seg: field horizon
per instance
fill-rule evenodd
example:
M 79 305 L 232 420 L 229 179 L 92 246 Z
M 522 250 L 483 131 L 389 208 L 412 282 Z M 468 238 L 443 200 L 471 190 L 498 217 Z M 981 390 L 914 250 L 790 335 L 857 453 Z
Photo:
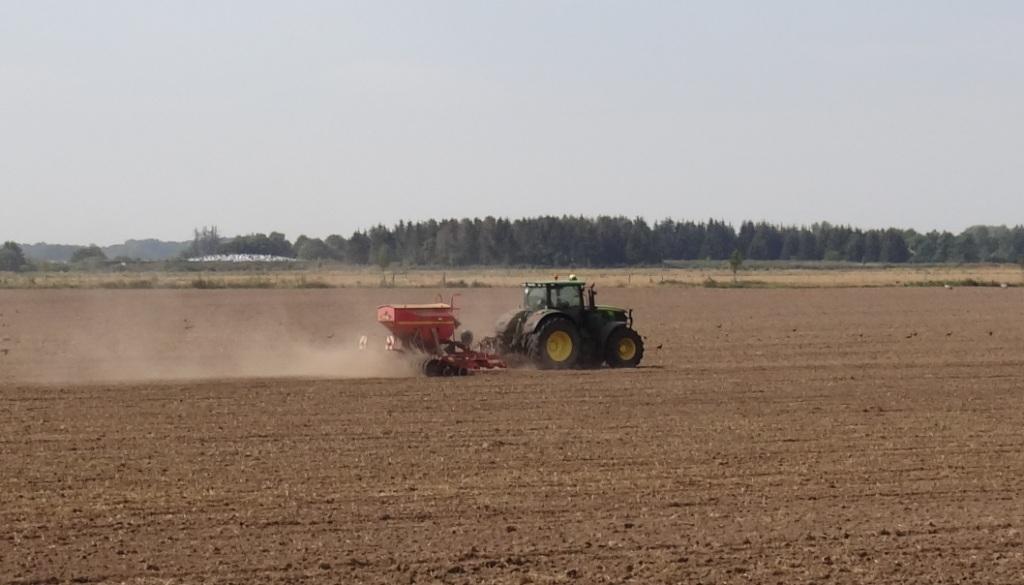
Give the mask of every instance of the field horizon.
M 301 267 L 222 264 L 195 270 L 144 270 L 50 271 L 0 274 L 0 289 L 86 289 L 351 288 L 478 288 L 517 286 L 527 280 L 560 277 L 576 274 L 581 279 L 604 287 L 631 288 L 670 286 L 721 288 L 843 288 L 921 286 L 1024 286 L 1024 267 L 1017 264 L 923 264 L 860 264 L 817 262 L 748 262 L 734 275 L 727 263 L 718 261 L 688 261 L 659 266 L 620 268 L 538 267 L 396 268 L 389 269 L 313 264 Z

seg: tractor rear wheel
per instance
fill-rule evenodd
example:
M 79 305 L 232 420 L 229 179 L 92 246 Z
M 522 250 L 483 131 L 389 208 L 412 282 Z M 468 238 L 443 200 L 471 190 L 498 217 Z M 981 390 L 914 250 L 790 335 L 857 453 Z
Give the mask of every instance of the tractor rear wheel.
M 644 345 L 641 336 L 633 329 L 623 326 L 613 331 L 607 340 L 605 348 L 605 360 L 611 368 L 625 368 L 636 367 L 642 359 L 644 354 Z
M 566 369 L 574 367 L 579 359 L 581 350 L 581 337 L 575 325 L 569 319 L 557 317 L 544 322 L 541 326 L 531 337 L 528 344 L 528 351 L 530 359 L 536 366 L 542 369 Z

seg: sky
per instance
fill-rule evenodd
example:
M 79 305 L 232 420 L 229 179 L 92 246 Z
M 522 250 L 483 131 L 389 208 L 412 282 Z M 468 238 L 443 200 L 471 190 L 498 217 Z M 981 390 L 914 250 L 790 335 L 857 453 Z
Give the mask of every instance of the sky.
M 345 234 L 380 223 L 445 217 L 621 214 L 649 218 L 760 220 L 799 225 L 820 221 L 861 226 L 960 230 L 973 224 L 1024 224 L 1024 3 L 1012 1 L 611 1 L 315 1 L 0 1 L 0 240 L 111 244 L 129 238 L 190 239 L 193 227 L 216 224 L 223 235 L 280 230 L 289 236 Z

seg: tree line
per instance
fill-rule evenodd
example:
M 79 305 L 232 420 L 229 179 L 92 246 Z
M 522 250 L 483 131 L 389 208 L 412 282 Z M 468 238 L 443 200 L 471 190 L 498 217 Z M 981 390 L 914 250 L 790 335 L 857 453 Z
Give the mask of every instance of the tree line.
M 0 271 L 14 272 L 28 270 L 33 267 L 33 262 L 29 260 L 20 245 L 12 241 L 5 241 L 0 248 Z M 90 264 L 94 266 L 100 266 L 108 260 L 102 249 L 95 245 L 91 245 L 77 248 L 71 256 L 69 262 L 75 264 Z
M 727 260 L 737 251 L 744 259 L 854 262 L 859 263 L 931 263 L 1024 262 L 1024 226 L 973 226 L 956 235 L 947 231 L 920 232 L 897 229 L 863 229 L 823 222 L 807 226 L 788 226 L 762 222 L 743 221 L 739 227 L 714 219 L 705 222 L 664 220 L 651 224 L 640 218 L 613 217 L 547 216 L 512 220 L 492 217 L 401 222 L 391 227 L 380 225 L 345 236 L 331 235 L 323 239 L 300 236 L 293 242 L 277 232 L 221 238 L 214 227 L 197 230 L 185 256 L 234 253 L 279 255 L 307 260 L 333 260 L 356 265 L 457 266 L 618 266 L 654 264 L 669 260 Z
M 738 256 L 743 259 L 853 262 L 860 263 L 933 263 L 1016 262 L 1024 264 L 1024 226 L 974 226 L 961 232 L 884 229 L 863 229 L 823 222 L 807 226 L 788 226 L 762 222 L 743 221 L 738 230 L 728 223 L 712 219 L 704 222 L 664 220 L 649 224 L 644 220 L 618 217 L 548 216 L 513 220 L 502 218 L 428 220 L 359 230 L 347 237 L 332 235 L 322 239 L 300 236 L 293 242 L 280 232 L 222 238 L 215 227 L 198 228 L 181 256 L 185 258 L 217 254 L 261 254 L 311 260 L 329 260 L 358 265 L 453 266 L 620 266 L 654 264 L 672 260 L 726 260 Z M 6 241 L 0 248 L 0 271 L 24 271 L 33 267 L 18 244 Z M 91 245 L 77 249 L 69 260 L 74 264 L 103 264 L 107 259 L 101 248 Z

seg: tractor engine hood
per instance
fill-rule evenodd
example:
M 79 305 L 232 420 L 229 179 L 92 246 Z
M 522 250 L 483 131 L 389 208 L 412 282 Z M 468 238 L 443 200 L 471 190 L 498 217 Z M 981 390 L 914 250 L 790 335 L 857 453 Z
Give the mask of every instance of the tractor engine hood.
M 496 332 L 499 336 L 505 334 L 509 333 L 511 328 L 517 327 L 519 323 L 525 316 L 527 311 L 520 309 L 516 309 L 503 314 L 499 317 L 496 323 Z
M 630 327 L 633 325 L 632 310 L 613 306 L 603 305 L 597 305 L 595 308 L 598 313 L 604 316 L 604 318 L 610 322 L 615 322 L 624 324 Z

